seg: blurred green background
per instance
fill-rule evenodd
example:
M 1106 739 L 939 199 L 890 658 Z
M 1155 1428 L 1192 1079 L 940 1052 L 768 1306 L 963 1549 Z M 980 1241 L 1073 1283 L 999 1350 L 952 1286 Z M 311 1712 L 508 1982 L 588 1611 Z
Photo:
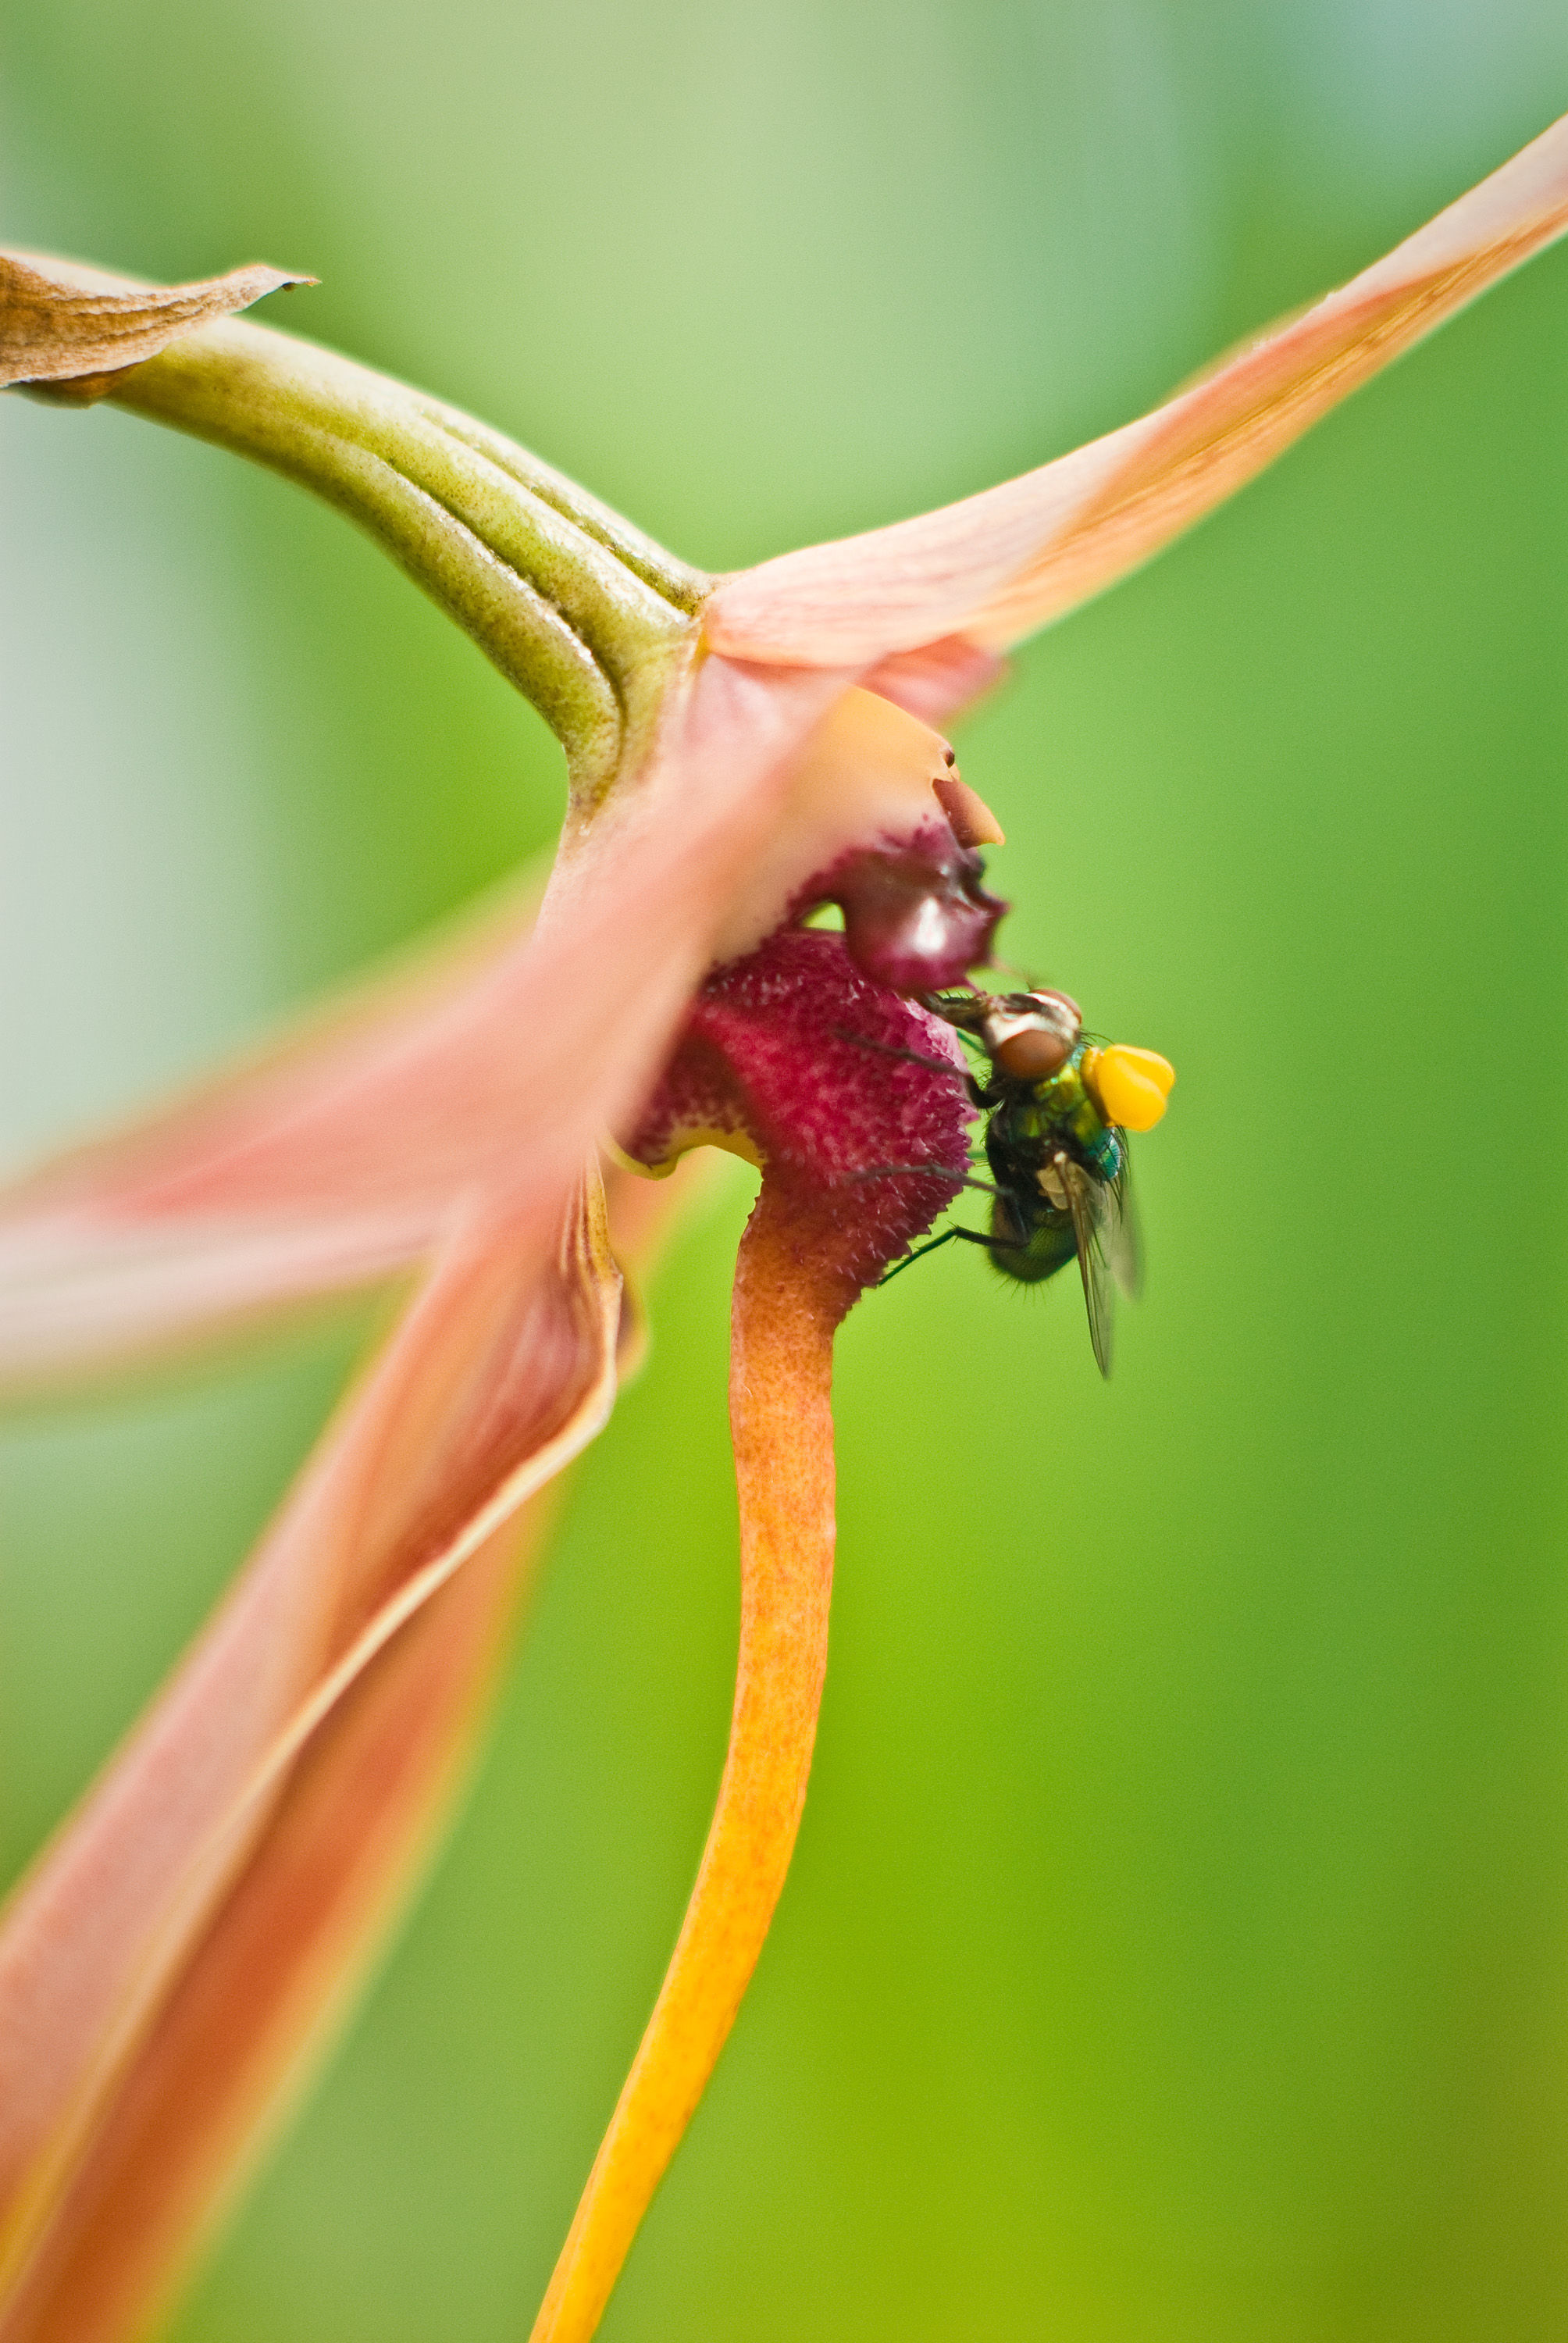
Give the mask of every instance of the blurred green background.
M 1171 1119 L 1139 1151 L 1151 1290 L 1101 1389 L 1072 1292 L 1010 1293 L 955 1247 L 858 1309 L 841 1343 L 841 1572 L 821 1751 L 797 1865 L 749 2003 L 605 2323 L 606 2342 L 1527 2343 L 1568 2333 L 1568 1700 L 1564 1664 L 1564 763 L 1568 757 L 1568 252 L 1557 252 L 1444 332 L 1153 568 L 1023 653 L 1010 689 L 959 733 L 966 774 L 1002 815 L 1012 954 L 1181 1070 Z M 971 490 L 1125 418 L 1242 331 L 1360 266 L 1568 106 L 1568 22 L 1557 0 L 806 0 L 544 6 L 539 0 L 9 0 L 0 48 L 0 235 L 174 278 L 261 256 L 324 279 L 275 318 L 428 386 L 513 431 L 702 564 L 736 565 Z M 0 407 L 0 1124 L 15 1159 L 148 1093 L 456 905 L 550 838 L 561 777 L 543 727 L 376 552 L 294 489 L 112 411 L 69 414 Z M 658 1278 L 652 1363 L 582 1470 L 472 1804 L 342 2054 L 173 2326 L 179 2343 L 483 2343 L 524 2333 L 677 1928 L 717 1779 L 733 1654 L 733 1519 L 723 1408 L 728 1266 L 747 1197 L 739 1172 Z M 287 1484 L 352 1354 L 343 1335 L 289 1342 L 203 1384 L 23 1421 L 5 1442 L 0 1840 L 14 1871 L 155 1684 Z

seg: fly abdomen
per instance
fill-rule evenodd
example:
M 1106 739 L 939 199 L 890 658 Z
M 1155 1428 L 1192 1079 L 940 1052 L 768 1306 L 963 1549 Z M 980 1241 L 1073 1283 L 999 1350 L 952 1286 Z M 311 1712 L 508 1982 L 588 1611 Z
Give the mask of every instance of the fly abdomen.
M 999 1273 L 1021 1283 L 1040 1282 L 1053 1275 L 1076 1258 L 1076 1239 L 1070 1213 L 1058 1212 L 1040 1200 L 1027 1215 L 1019 1208 L 1024 1201 L 999 1197 L 993 1209 L 992 1231 L 995 1240 L 989 1257 Z

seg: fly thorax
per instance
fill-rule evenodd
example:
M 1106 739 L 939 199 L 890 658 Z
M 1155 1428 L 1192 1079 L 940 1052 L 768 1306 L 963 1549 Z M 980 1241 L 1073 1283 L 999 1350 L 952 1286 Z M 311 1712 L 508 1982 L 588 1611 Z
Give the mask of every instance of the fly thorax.
M 1072 1126 L 1087 1109 L 1091 1115 L 1094 1111 L 1080 1072 L 1081 1050 L 1056 1073 L 1033 1084 L 1032 1098 L 1037 1112 L 1037 1126 L 1041 1131 Z

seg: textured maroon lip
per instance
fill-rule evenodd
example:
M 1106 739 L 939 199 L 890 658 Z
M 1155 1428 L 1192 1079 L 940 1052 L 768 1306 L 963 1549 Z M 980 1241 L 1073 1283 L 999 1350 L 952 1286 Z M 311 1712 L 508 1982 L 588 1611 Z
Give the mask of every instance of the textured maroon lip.
M 876 982 L 903 994 L 937 990 L 960 982 L 969 970 L 988 960 L 994 930 L 1009 906 L 983 889 L 984 863 L 976 850 L 960 844 L 949 822 L 933 817 L 910 835 L 887 837 L 850 850 L 796 893 L 786 916 L 794 922 L 822 904 L 837 903 L 844 913 L 846 948 L 856 965 Z
M 957 1195 L 969 1171 L 968 1130 L 972 1116 L 960 1044 L 941 1021 L 864 975 L 838 934 L 789 928 L 710 977 L 694 1001 L 685 1033 L 626 1151 L 651 1167 L 663 1166 L 694 1132 L 743 1134 L 766 1164 L 769 1186 L 788 1204 L 795 1243 L 844 1280 L 847 1302 L 874 1281 Z

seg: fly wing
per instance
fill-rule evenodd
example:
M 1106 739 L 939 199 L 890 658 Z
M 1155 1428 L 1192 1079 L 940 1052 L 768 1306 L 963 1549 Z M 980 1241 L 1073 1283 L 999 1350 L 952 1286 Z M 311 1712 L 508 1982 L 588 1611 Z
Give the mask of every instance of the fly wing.
M 1065 1189 L 1071 1214 L 1092 1346 L 1102 1376 L 1109 1378 L 1111 1369 L 1114 1302 L 1106 1248 L 1121 1224 L 1111 1183 L 1097 1182 L 1077 1162 L 1064 1155 L 1056 1158 L 1055 1168 Z
M 1124 1133 L 1121 1137 L 1122 1157 L 1121 1169 L 1108 1189 L 1110 1208 L 1104 1232 L 1104 1247 L 1111 1272 L 1121 1291 L 1131 1301 L 1140 1299 L 1143 1280 L 1143 1252 L 1139 1218 L 1131 1188 L 1131 1156 Z

